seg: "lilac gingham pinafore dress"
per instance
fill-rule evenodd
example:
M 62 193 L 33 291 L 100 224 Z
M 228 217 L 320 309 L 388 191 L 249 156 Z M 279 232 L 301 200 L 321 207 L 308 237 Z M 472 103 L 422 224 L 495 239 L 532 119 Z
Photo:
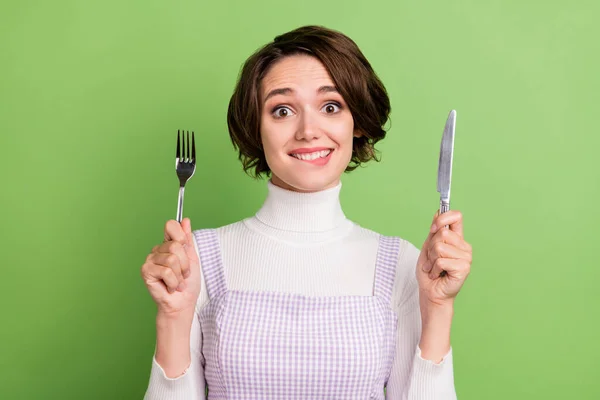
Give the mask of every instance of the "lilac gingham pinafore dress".
M 217 232 L 213 228 L 193 231 L 198 244 L 201 265 L 210 301 L 201 309 L 199 318 L 203 337 L 201 359 L 208 388 L 208 399 L 384 399 L 384 389 L 390 374 L 395 352 L 395 337 L 397 318 L 390 305 L 400 241 L 398 237 L 380 236 L 377 256 L 373 296 L 307 296 L 298 294 L 278 292 L 229 290 L 226 283 Z

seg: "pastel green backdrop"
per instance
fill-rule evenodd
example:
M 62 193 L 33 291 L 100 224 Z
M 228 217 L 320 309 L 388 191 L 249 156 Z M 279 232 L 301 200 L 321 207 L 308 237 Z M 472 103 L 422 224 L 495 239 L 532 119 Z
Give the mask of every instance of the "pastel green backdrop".
M 398 235 L 421 247 L 437 205 L 436 176 L 440 138 L 448 111 L 458 110 L 451 207 L 464 213 L 465 237 L 474 247 L 473 271 L 458 299 L 452 337 L 456 386 L 459 399 L 597 399 L 600 350 L 598 243 L 600 180 L 597 113 L 599 103 L 598 3 L 581 1 L 403 1 L 285 2 L 113 1 L 3 2 L 0 6 L 0 88 L 2 263 L 0 366 L 0 399 L 141 399 L 146 388 L 154 345 L 154 306 L 140 278 L 139 270 L 150 248 L 162 240 L 164 221 L 175 217 L 178 184 L 174 171 L 175 130 L 192 128 L 197 133 L 198 169 L 186 190 L 184 215 L 191 218 L 194 229 L 228 224 L 253 214 L 263 201 L 266 188 L 243 173 L 227 134 L 226 110 L 241 64 L 256 49 L 279 34 L 305 24 L 321 24 L 344 32 L 358 43 L 389 91 L 393 110 L 388 137 L 379 145 L 383 160 L 344 176 L 341 198 L 347 217 L 380 233 Z

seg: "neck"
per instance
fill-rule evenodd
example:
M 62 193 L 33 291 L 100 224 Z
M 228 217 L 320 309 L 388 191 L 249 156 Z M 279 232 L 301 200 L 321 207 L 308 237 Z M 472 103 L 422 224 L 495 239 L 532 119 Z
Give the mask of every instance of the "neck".
M 264 203 L 253 218 L 247 219 L 247 224 L 250 228 L 278 239 L 285 240 L 290 240 L 296 243 L 308 241 L 310 242 L 328 240 L 338 237 L 347 233 L 353 224 L 346 217 L 341 207 L 339 196 L 342 184 L 340 182 L 334 187 L 320 191 L 307 193 L 288 190 L 275 185 L 270 179 L 267 183 L 268 193 Z

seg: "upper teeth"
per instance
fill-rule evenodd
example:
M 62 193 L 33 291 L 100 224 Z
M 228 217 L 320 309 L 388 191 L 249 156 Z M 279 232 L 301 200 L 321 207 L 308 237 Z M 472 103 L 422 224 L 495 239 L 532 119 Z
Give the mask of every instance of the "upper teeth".
M 332 150 L 323 150 L 321 151 L 317 151 L 312 153 L 292 154 L 291 155 L 296 158 L 303 160 L 313 160 L 318 158 L 322 158 L 328 156 L 331 151 Z

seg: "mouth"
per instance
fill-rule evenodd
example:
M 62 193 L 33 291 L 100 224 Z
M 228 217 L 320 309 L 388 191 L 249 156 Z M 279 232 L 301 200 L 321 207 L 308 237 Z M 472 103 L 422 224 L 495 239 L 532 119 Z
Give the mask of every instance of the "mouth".
M 291 153 L 288 155 L 299 160 L 306 161 L 313 161 L 315 160 L 328 158 L 329 156 L 333 151 L 333 149 L 325 149 L 327 150 L 322 150 L 309 153 Z
M 290 153 L 289 156 L 305 164 L 309 164 L 317 166 L 325 166 L 329 161 L 334 150 L 335 149 L 323 149 L 325 150 L 320 150 L 309 153 Z

